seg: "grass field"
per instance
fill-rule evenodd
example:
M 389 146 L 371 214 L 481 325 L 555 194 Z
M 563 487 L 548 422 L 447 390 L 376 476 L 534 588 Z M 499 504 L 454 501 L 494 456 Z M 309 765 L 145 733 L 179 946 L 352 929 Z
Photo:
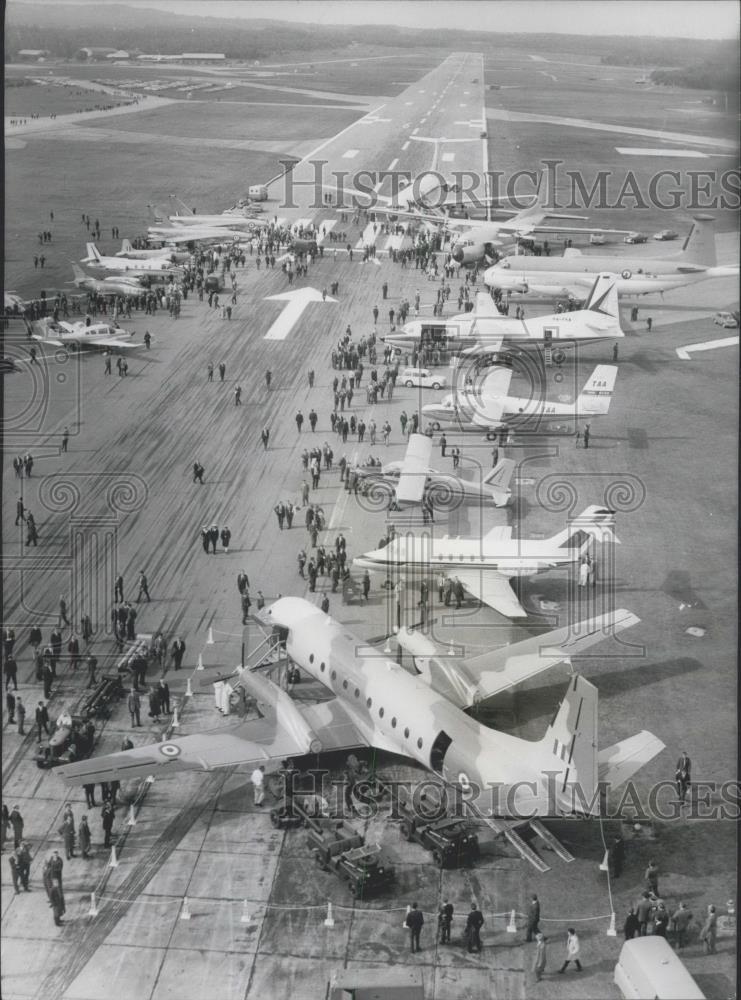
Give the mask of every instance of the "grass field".
M 311 115 L 299 108 L 284 107 L 278 112 L 268 107 L 239 108 L 229 104 L 184 102 L 148 111 L 136 112 L 117 118 L 114 127 L 121 131 L 147 132 L 157 136 L 169 135 L 208 139 L 222 137 L 264 140 L 294 139 L 298 141 L 331 136 L 362 116 L 363 111 L 351 110 L 311 108 Z M 87 128 L 110 128 L 110 123 L 106 118 L 86 123 Z
M 39 112 L 43 117 L 55 113 L 60 115 L 83 111 L 93 110 L 96 106 L 117 106 L 128 103 L 125 99 L 92 90 L 80 90 L 79 86 L 60 84 L 54 85 L 32 84 L 27 86 L 5 87 L 5 116 L 9 118 L 26 116 Z

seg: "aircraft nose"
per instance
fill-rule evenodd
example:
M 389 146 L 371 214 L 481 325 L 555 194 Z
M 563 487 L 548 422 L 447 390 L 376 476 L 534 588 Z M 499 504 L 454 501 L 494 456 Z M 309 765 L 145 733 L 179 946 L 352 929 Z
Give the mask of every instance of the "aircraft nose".
M 464 259 L 464 250 L 460 247 L 456 247 L 452 252 L 451 256 L 456 263 L 462 263 Z

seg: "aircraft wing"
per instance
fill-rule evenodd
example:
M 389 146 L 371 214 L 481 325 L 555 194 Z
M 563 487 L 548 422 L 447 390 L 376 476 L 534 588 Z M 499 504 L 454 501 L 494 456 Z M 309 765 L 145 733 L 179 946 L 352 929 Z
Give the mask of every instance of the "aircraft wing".
M 502 648 L 465 659 L 464 664 L 466 675 L 476 685 L 475 700 L 489 698 L 538 674 L 561 662 L 571 663 L 572 657 L 583 653 L 592 646 L 638 623 L 640 618 L 624 609 L 609 613 L 518 642 Z
M 396 487 L 396 497 L 399 502 L 412 503 L 419 503 L 423 496 L 429 469 L 432 450 L 432 440 L 428 435 L 414 434 L 410 436 L 406 453 L 402 462 L 399 481 Z
M 49 344 L 56 347 L 64 347 L 63 341 L 53 338 L 49 337 L 39 334 L 31 334 L 32 338 L 37 341 L 43 343 Z
M 496 570 L 488 569 L 471 569 L 469 570 L 457 570 L 455 574 L 469 593 L 498 612 L 510 618 L 527 617 L 527 613 L 516 597 L 509 582 L 509 578 Z
M 114 347 L 124 349 L 135 349 L 142 346 L 142 344 L 132 341 L 125 341 L 109 338 L 92 338 L 89 340 L 85 340 L 84 343 L 89 343 L 97 347 Z

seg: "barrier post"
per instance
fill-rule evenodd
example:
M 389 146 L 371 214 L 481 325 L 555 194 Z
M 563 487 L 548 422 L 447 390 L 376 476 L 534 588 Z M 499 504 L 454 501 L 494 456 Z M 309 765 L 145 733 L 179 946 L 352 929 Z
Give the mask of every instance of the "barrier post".
M 616 924 L 616 916 L 613 911 L 611 914 L 610 923 L 606 935 L 610 937 L 617 937 Z
M 187 679 L 186 689 L 185 693 L 186 697 L 192 697 L 193 695 L 192 684 L 191 679 L 189 676 Z
M 131 827 L 135 826 L 137 822 L 135 812 L 135 808 L 133 802 L 130 805 L 129 815 L 127 821 L 127 825 Z
M 328 901 L 327 908 L 327 915 L 324 921 L 324 927 L 334 927 L 335 923 L 333 916 L 332 903 Z
M 215 640 L 214 641 L 214 636 L 213 629 L 210 625 L 208 632 L 207 643 L 209 645 L 213 645 Z
M 99 912 L 96 903 L 95 893 L 91 891 L 90 902 L 90 907 L 88 912 L 88 916 L 93 917 L 97 916 Z
M 246 898 L 243 902 L 243 910 L 240 918 L 240 922 L 246 924 L 251 923 L 251 918 L 249 913 L 248 904 Z
M 202 654 L 199 654 L 198 657 L 197 666 L 197 670 L 201 671 L 205 669 L 204 667 Z
M 111 868 L 118 868 L 119 864 L 116 853 L 116 848 L 114 844 L 111 849 L 111 855 L 108 866 Z
M 516 916 L 516 912 L 513 908 L 510 913 L 509 921 L 506 928 L 506 933 L 517 933 Z
M 189 907 L 188 897 L 184 895 L 183 902 L 180 917 L 181 920 L 191 920 L 191 913 Z

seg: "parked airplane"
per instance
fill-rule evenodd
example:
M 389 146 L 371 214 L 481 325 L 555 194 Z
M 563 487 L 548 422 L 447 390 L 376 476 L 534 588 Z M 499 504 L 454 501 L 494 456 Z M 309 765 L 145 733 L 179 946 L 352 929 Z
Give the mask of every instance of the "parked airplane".
M 507 396 L 513 370 L 508 367 L 497 367 L 490 369 L 484 378 L 480 388 L 466 388 L 447 395 L 439 402 L 427 404 L 422 407 L 422 417 L 431 422 L 434 431 L 450 424 L 458 430 L 486 430 L 489 438 L 515 417 L 520 429 L 532 431 L 545 429 L 542 425 L 552 423 L 559 426 L 565 421 L 576 422 L 606 415 L 609 411 L 615 387 L 618 369 L 612 365 L 597 365 L 574 402 L 544 400 L 537 392 L 528 397 Z
M 477 292 L 473 311 L 442 319 L 433 318 L 408 322 L 401 329 L 381 339 L 398 352 L 427 348 L 449 354 L 477 355 L 500 352 L 505 344 L 518 348 L 533 344 L 571 346 L 577 341 L 582 344 L 624 337 L 620 322 L 615 275 L 603 274 L 597 277 L 582 309 L 519 320 L 501 313 L 488 293 Z
M 554 719 L 541 740 L 532 742 L 484 727 L 464 710 L 590 648 L 601 640 L 635 624 L 639 620 L 629 612 L 621 610 L 460 661 L 430 658 L 415 676 L 303 598 L 282 597 L 261 614 L 283 640 L 288 657 L 335 696 L 315 704 L 295 702 L 288 693 L 250 667 L 235 671 L 230 683 L 249 692 L 256 700 L 259 717 L 225 727 L 63 765 L 55 770 L 68 786 L 148 776 L 169 777 L 182 772 L 261 764 L 274 767 L 284 758 L 369 746 L 411 759 L 458 789 L 500 790 L 496 803 L 478 803 L 488 814 L 521 816 L 577 814 L 592 815 L 599 809 L 599 788 L 618 787 L 663 749 L 663 743 L 646 730 L 601 751 L 597 748 L 598 690 L 581 676 L 573 676 Z
M 518 292 L 554 296 L 564 294 L 583 294 L 584 289 L 599 273 L 610 272 L 616 275 L 618 294 L 638 295 L 661 292 L 716 277 L 739 277 L 739 266 L 717 266 L 713 216 L 699 215 L 694 217 L 694 222 L 681 251 L 669 256 L 658 258 L 582 254 L 577 248 L 566 249 L 562 257 L 540 257 L 517 255 L 505 256 L 485 272 L 484 280 L 489 287 Z
M 71 324 L 64 321 L 56 321 L 47 319 L 26 323 L 30 336 L 37 341 L 57 347 L 65 346 L 128 349 L 134 349 L 142 345 L 131 340 L 134 334 L 123 329 L 116 324 L 76 322 Z
M 131 260 L 117 256 L 112 257 L 102 256 L 94 243 L 87 243 L 86 248 L 88 256 L 82 259 L 81 263 L 87 264 L 93 269 L 135 276 L 148 275 L 156 275 L 161 277 L 178 276 L 182 274 L 182 269 L 176 267 L 166 258 L 162 256 L 144 259 Z
M 510 618 L 528 616 L 508 583 L 512 577 L 525 577 L 556 567 L 577 566 L 595 540 L 618 541 L 613 532 L 614 512 L 600 506 L 590 506 L 565 529 L 549 539 L 512 538 L 512 526 L 496 526 L 481 538 L 451 538 L 432 534 L 395 536 L 386 547 L 365 553 L 353 560 L 353 566 L 382 573 L 387 580 L 399 573 L 420 578 L 422 574 L 443 572 L 450 577 L 456 577 L 474 597 Z
M 184 263 L 188 261 L 191 255 L 186 251 L 178 251 L 171 247 L 164 246 L 159 248 L 135 249 L 128 239 L 123 239 L 121 250 L 116 253 L 115 257 L 136 260 L 147 260 L 160 259 L 174 263 Z
M 461 501 L 467 502 L 488 503 L 492 501 L 497 508 L 506 505 L 511 499 L 510 483 L 516 463 L 511 459 L 502 458 L 495 467 L 478 480 L 465 480 L 453 474 L 440 472 L 430 467 L 433 441 L 428 435 L 411 434 L 404 459 L 379 466 L 358 466 L 354 470 L 370 492 L 376 495 L 380 492 L 387 495 L 390 503 L 395 503 L 400 507 L 419 504 L 426 500 L 432 507 L 457 505 Z
M 559 227 L 545 224 L 545 219 L 586 220 L 587 216 L 560 213 L 547 209 L 547 174 L 544 170 L 539 177 L 537 191 L 532 205 L 524 209 L 511 212 L 512 217 L 502 221 L 459 219 L 450 215 L 420 211 L 397 212 L 399 215 L 439 225 L 445 230 L 454 234 L 450 249 L 451 256 L 456 263 L 466 265 L 477 263 L 486 258 L 495 259 L 498 255 L 496 248 L 535 233 L 563 235 L 593 234 L 622 235 L 628 230 L 601 229 L 597 227 Z M 496 211 L 505 212 L 510 210 L 499 207 Z
M 154 217 L 151 204 L 149 207 L 152 223 L 148 228 L 149 239 L 169 242 L 174 244 L 207 241 L 224 243 L 245 240 L 247 235 L 244 231 L 225 224 L 220 226 L 214 225 L 196 225 L 168 224 Z
M 102 279 L 95 278 L 88 275 L 75 262 L 71 262 L 74 276 L 73 281 L 67 282 L 85 290 L 107 295 L 140 295 L 145 288 L 140 280 L 134 277 L 109 277 Z
M 219 214 L 196 214 L 189 211 L 185 205 L 173 196 L 169 196 L 172 202 L 177 202 L 175 214 L 162 216 L 157 207 L 153 207 L 155 218 L 160 215 L 159 221 L 185 226 L 210 226 L 252 231 L 256 228 L 257 224 L 254 217 L 254 209 L 251 214 L 243 208 L 235 208 L 227 210 Z

